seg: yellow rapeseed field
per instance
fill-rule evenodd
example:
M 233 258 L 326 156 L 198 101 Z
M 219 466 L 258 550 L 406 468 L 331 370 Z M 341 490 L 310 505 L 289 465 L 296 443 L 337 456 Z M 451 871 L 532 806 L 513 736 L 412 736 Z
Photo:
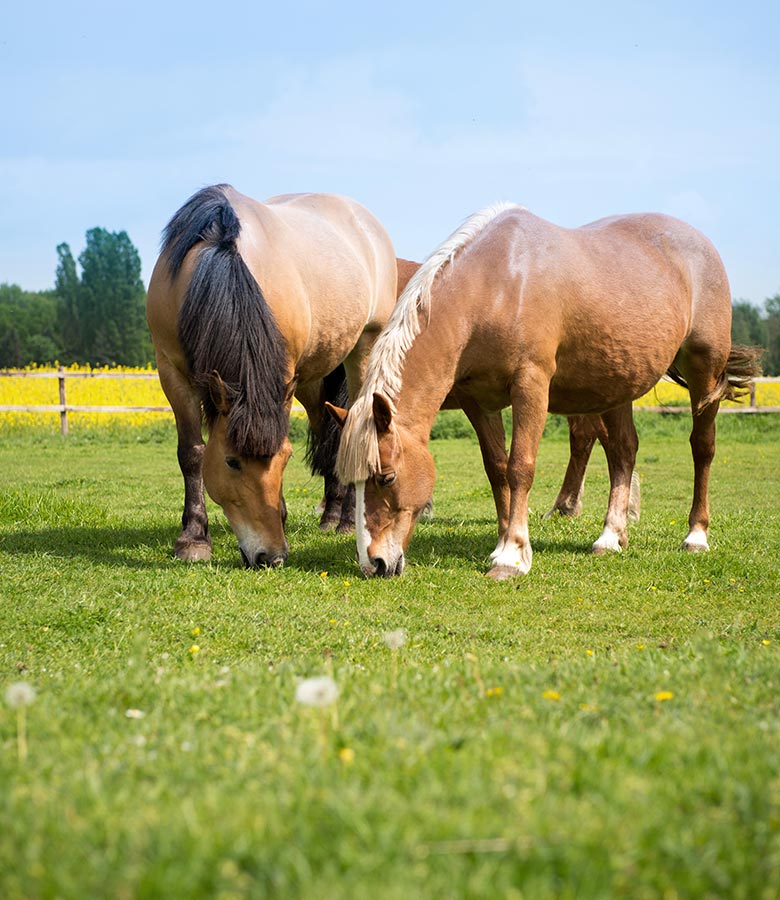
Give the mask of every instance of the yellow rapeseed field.
M 126 406 L 157 407 L 168 405 L 153 368 L 75 366 L 66 367 L 66 373 L 83 373 L 92 377 L 66 377 L 66 398 L 68 405 L 87 406 Z M 57 369 L 31 366 L 23 370 L 11 370 L 22 373 L 49 374 L 53 377 L 0 377 L 0 405 L 54 405 L 59 403 Z M 94 412 L 68 412 L 70 428 L 85 429 L 113 425 L 146 425 L 172 419 L 172 412 L 148 412 L 116 413 Z M 660 381 L 653 390 L 635 402 L 636 407 L 688 405 L 688 394 L 683 388 L 671 382 Z M 55 412 L 0 411 L 0 425 L 31 425 L 59 427 L 59 414 Z M 756 402 L 758 406 L 780 407 L 780 380 L 758 382 L 756 386 Z M 125 377 L 100 377 L 106 375 L 121 375 Z

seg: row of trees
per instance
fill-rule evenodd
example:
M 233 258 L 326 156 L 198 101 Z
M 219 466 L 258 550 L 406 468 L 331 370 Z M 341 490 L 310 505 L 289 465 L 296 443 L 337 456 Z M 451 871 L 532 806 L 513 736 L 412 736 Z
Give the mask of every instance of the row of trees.
M 76 261 L 67 243 L 57 246 L 58 263 L 54 291 L 29 292 L 16 285 L 0 284 L 0 368 L 21 367 L 31 363 L 50 363 L 56 360 L 65 363 L 117 364 L 139 366 L 153 361 L 154 355 L 145 319 L 145 292 L 141 276 L 141 261 L 137 250 L 125 231 L 112 233 L 102 228 L 94 228 L 86 233 L 86 246 Z
M 141 277 L 141 261 L 137 250 L 125 231 L 113 233 L 101 228 L 94 228 L 86 233 L 86 245 L 76 262 L 69 246 L 64 243 L 57 247 L 58 262 L 54 291 L 28 292 L 16 285 L 0 284 L 0 368 L 22 367 L 30 363 L 74 363 L 145 365 L 155 359 L 145 320 L 145 293 Z M 763 310 L 742 299 L 733 303 L 732 336 L 734 343 L 765 346 L 764 370 L 767 375 L 780 375 L 780 297 L 779 293 L 765 301 Z

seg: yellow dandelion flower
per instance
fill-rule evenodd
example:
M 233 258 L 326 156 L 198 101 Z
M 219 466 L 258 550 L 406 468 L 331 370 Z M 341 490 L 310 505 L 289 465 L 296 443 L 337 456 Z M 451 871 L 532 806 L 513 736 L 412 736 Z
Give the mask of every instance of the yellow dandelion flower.
M 341 762 L 346 765 L 351 765 L 354 761 L 355 757 L 355 753 L 353 749 L 348 747 L 344 747 L 339 750 L 338 756 Z
M 196 644 L 192 644 L 189 649 L 189 653 L 193 656 L 197 655 L 200 652 L 201 648 Z
M 349 587 L 351 584 L 351 582 L 347 580 L 345 580 L 342 582 L 345 587 Z
M 487 697 L 498 697 L 502 695 L 503 691 L 502 687 L 498 686 L 496 687 L 491 687 L 487 689 L 485 693 Z
M 672 691 L 665 690 L 655 693 L 655 700 L 659 702 L 664 702 L 672 699 L 674 695 Z
M 587 703 L 582 703 L 578 706 L 581 711 L 593 713 L 598 711 L 598 707 Z
M 762 640 L 762 645 L 767 646 L 771 645 L 771 641 L 767 639 L 763 639 L 765 640 Z
M 554 690 L 549 689 L 544 691 L 542 695 L 544 699 L 552 701 L 560 701 L 560 693 Z
M 199 626 L 197 626 L 192 629 L 191 634 L 192 636 L 196 636 L 200 634 L 201 630 Z
M 645 645 L 641 643 L 640 643 L 636 645 L 636 649 L 638 650 L 642 650 L 645 649 Z
M 326 571 L 322 571 L 319 576 L 319 577 L 323 579 L 327 578 L 328 572 Z
M 586 651 L 585 651 L 587 656 L 592 657 L 594 656 L 594 651 L 590 649 L 586 649 Z

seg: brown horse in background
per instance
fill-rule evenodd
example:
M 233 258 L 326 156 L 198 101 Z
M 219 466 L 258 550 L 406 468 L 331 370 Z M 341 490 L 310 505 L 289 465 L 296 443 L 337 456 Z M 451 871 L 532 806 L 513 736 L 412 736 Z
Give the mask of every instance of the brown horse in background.
M 316 471 L 325 476 L 327 505 L 321 524 L 326 527 L 338 518 L 342 493 L 327 455 L 329 446 L 334 457 L 339 434 L 322 409 L 326 398 L 347 404 L 362 384 L 367 353 L 397 300 L 397 268 L 391 240 L 377 220 L 358 203 L 332 194 L 279 195 L 261 204 L 224 184 L 200 190 L 173 216 L 164 233 L 163 247 L 148 290 L 147 317 L 155 347 L 160 381 L 175 415 L 178 437 L 178 457 L 185 487 L 182 530 L 176 542 L 175 555 L 186 560 L 209 559 L 212 549 L 202 485 L 226 513 L 246 566 L 283 564 L 288 554 L 281 478 L 291 450 L 288 434 L 290 406 L 295 395 L 306 409 L 314 437 L 312 459 Z M 201 427 L 202 410 L 209 430 L 208 442 L 204 444 Z
M 529 572 L 532 556 L 528 530 L 528 496 L 533 480 L 537 450 L 548 410 L 566 415 L 600 415 L 608 430 L 609 506 L 596 552 L 616 551 L 627 545 L 626 520 L 637 445 L 630 403 L 648 391 L 666 373 L 689 389 L 693 413 L 691 444 L 694 467 L 693 499 L 684 549 L 709 550 L 708 476 L 715 449 L 715 419 L 721 399 L 738 397 L 758 371 L 756 350 L 730 346 L 731 298 L 724 267 L 713 245 L 695 229 L 669 216 L 650 214 L 610 217 L 576 229 L 560 228 L 517 206 L 503 204 L 477 213 L 435 250 L 411 280 L 370 356 L 366 380 L 350 412 L 330 408 L 344 427 L 338 458 L 339 477 L 357 485 L 356 520 L 359 562 L 365 574 L 400 574 L 415 522 L 432 491 L 435 470 L 427 444 L 434 417 L 450 391 L 464 397 L 485 416 L 511 405 L 514 426 L 509 457 L 482 453 L 496 503 L 500 533 L 489 575 L 497 580 Z

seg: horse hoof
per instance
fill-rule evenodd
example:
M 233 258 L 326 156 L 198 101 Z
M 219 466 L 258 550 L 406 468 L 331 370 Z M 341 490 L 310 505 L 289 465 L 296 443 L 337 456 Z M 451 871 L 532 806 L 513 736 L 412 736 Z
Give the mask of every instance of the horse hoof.
M 517 577 L 523 574 L 520 567 L 516 567 L 504 565 L 496 565 L 487 573 L 487 577 L 495 581 L 502 581 Z
M 340 534 L 353 534 L 355 531 L 355 526 L 354 522 L 344 521 L 341 521 L 336 528 L 336 532 Z
M 553 518 L 557 515 L 562 517 L 571 518 L 578 518 L 581 514 L 582 508 L 581 504 L 575 507 L 555 506 L 543 515 L 543 520 L 547 520 Z
M 332 517 L 328 516 L 321 519 L 319 523 L 319 530 L 322 532 L 328 532 L 336 530 L 339 525 L 339 517 Z
M 693 541 L 687 540 L 681 545 L 681 549 L 690 553 L 709 552 L 710 548 L 707 542 Z
M 212 548 L 210 544 L 203 542 L 194 542 L 190 543 L 177 545 L 175 549 L 175 557 L 186 562 L 192 562 L 207 561 L 211 559 L 212 555 Z

